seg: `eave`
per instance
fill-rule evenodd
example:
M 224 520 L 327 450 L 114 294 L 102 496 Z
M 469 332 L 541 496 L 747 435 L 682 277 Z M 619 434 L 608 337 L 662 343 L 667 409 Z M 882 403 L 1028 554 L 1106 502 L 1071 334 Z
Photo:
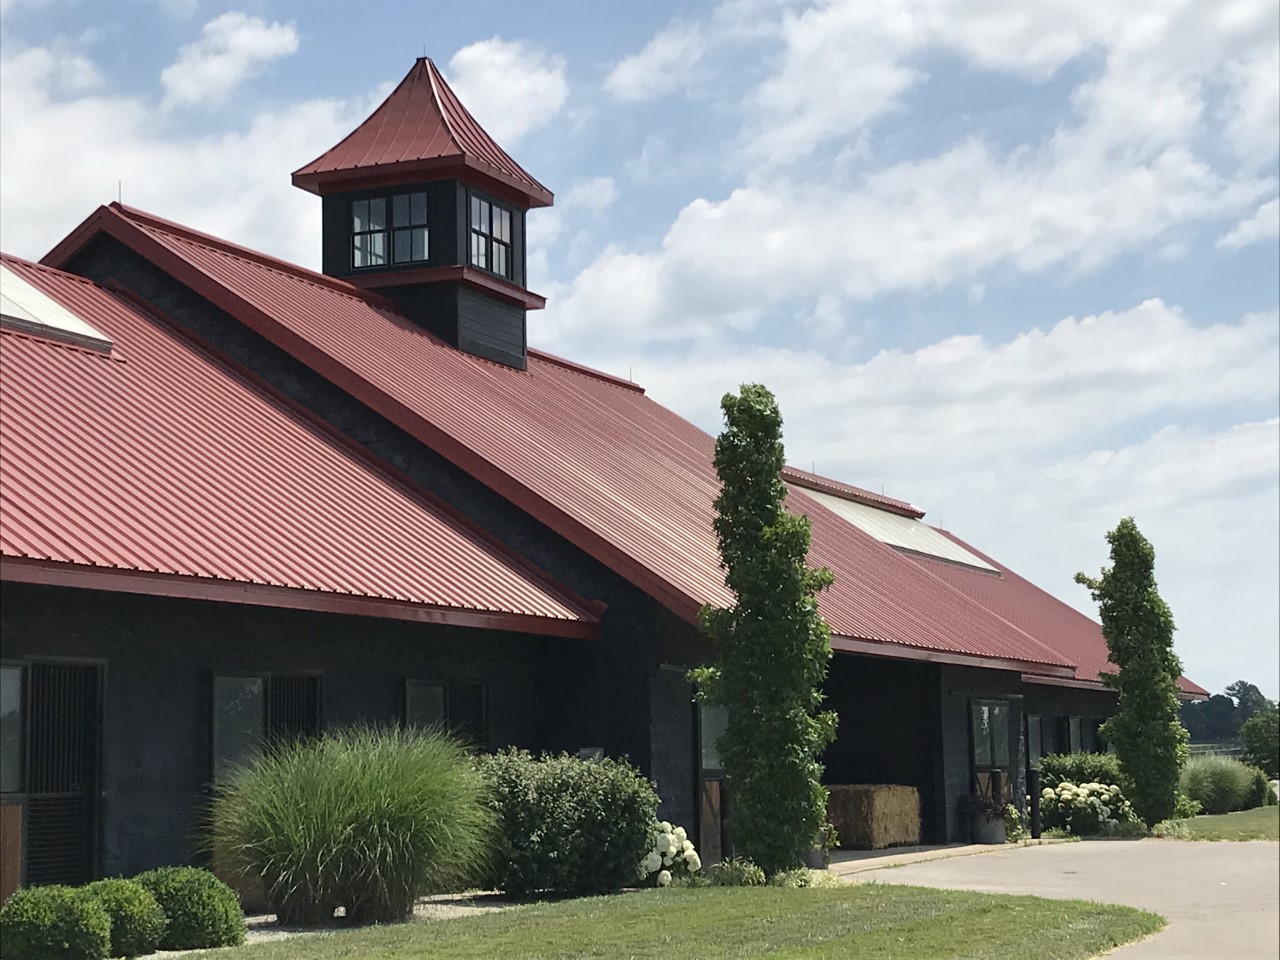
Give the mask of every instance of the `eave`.
M 517 613 L 481 611 L 416 603 L 401 600 L 309 590 L 251 582 L 92 566 L 31 558 L 4 557 L 0 559 L 0 581 L 75 588 L 162 597 L 202 600 L 400 620 L 421 623 L 496 630 L 581 639 L 599 639 L 599 624 L 595 621 L 558 619 Z

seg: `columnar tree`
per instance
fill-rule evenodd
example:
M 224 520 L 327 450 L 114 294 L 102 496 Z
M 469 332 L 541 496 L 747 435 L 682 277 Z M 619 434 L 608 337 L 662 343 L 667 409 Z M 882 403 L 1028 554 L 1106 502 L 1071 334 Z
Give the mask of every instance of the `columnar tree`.
M 735 851 L 754 861 L 770 875 L 799 864 L 801 851 L 811 849 L 825 822 L 827 791 L 822 785 L 820 755 L 835 735 L 836 714 L 822 709 L 822 687 L 831 654 L 829 627 L 818 612 L 817 594 L 834 581 L 830 571 L 807 566 L 811 526 L 807 517 L 790 515 L 784 508 L 782 421 L 774 396 L 763 386 L 751 384 L 721 399 L 726 428 L 715 443 L 715 465 L 722 484 L 714 521 L 726 583 L 736 597 L 727 609 L 703 608 L 702 621 L 715 646 L 717 663 L 691 672 L 701 702 L 725 707 L 728 727 L 717 743 L 729 790 L 730 824 Z
M 1098 579 L 1078 572 L 1075 579 L 1090 590 L 1098 606 L 1111 661 L 1119 670 L 1103 680 L 1119 694 L 1118 712 L 1101 727 L 1101 735 L 1115 747 L 1129 796 L 1136 813 L 1150 826 L 1173 815 L 1180 773 L 1187 757 L 1187 732 L 1180 722 L 1177 680 L 1182 668 L 1173 650 L 1174 623 L 1170 610 L 1159 595 L 1154 575 L 1155 551 L 1129 517 L 1108 534 L 1112 567 L 1103 569 Z

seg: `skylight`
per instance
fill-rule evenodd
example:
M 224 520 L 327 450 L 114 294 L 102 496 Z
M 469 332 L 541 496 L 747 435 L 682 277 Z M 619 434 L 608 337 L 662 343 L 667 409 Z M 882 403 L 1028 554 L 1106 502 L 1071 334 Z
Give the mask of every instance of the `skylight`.
M 805 488 L 805 494 L 812 497 L 853 525 L 884 543 L 898 548 L 948 561 L 995 572 L 995 568 L 982 559 L 945 536 L 936 529 L 920 520 L 851 501 L 834 495 Z
M 9 327 L 82 346 L 109 351 L 113 343 L 108 337 L 34 286 L 6 266 L 0 263 L 0 322 Z

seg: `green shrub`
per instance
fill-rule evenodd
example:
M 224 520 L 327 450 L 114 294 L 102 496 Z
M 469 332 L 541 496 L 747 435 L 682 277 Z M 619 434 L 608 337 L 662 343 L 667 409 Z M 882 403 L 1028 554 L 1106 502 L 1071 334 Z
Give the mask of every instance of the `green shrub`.
M 82 891 L 59 885 L 22 888 L 13 893 L 0 909 L 0 940 L 6 960 L 101 960 L 109 955 L 111 920 L 101 904 Z
M 1255 766 L 1246 765 L 1249 772 L 1250 782 L 1245 798 L 1243 809 L 1251 809 L 1268 805 L 1268 796 L 1271 789 L 1269 779 L 1264 771 Z
M 1175 805 L 1173 815 L 1170 819 L 1176 820 L 1193 818 L 1202 812 L 1201 804 L 1188 796 L 1180 790 L 1175 797 Z
M 564 755 L 535 758 L 526 751 L 508 750 L 478 760 L 499 824 L 499 851 L 495 858 L 493 882 L 499 888 L 518 895 L 541 890 L 573 894 L 612 892 L 637 881 L 637 867 L 650 851 L 655 838 L 658 799 L 652 783 L 625 762 L 608 759 L 585 760 Z
M 1244 747 L 1244 761 L 1262 769 L 1269 779 L 1280 778 L 1280 705 L 1273 704 L 1268 708 L 1260 709 L 1242 724 L 1239 733 L 1240 740 Z
M 798 889 L 807 888 L 811 885 L 812 877 L 811 871 L 806 868 L 796 868 L 778 872 L 768 879 L 767 885 L 789 889 Z
M 712 867 L 708 873 L 709 878 L 713 886 L 739 887 L 762 886 L 766 881 L 765 874 L 762 868 L 745 858 L 729 858 Z
M 166 916 L 153 894 L 138 882 L 121 878 L 101 880 L 86 886 L 84 892 L 99 902 L 111 920 L 110 957 L 133 957 L 154 952 L 159 946 L 168 923 Z
M 1199 803 L 1205 814 L 1219 814 L 1245 809 L 1251 805 L 1257 805 L 1265 800 L 1265 776 L 1261 781 L 1263 788 L 1261 794 L 1257 794 L 1255 769 L 1235 759 L 1222 756 L 1198 756 L 1190 759 L 1181 773 L 1180 791 Z
M 1046 828 L 1062 828 L 1077 836 L 1120 835 L 1139 820 L 1118 785 L 1092 782 L 1077 784 L 1064 781 L 1055 787 L 1047 786 L 1042 789 L 1041 798 L 1042 821 Z
M 1075 753 L 1071 754 L 1054 754 L 1043 756 L 1038 765 L 1041 787 L 1054 787 L 1063 782 L 1077 784 L 1092 783 L 1115 784 L 1124 786 L 1117 756 L 1111 753 Z
M 485 786 L 469 753 L 458 742 L 437 731 L 358 726 L 274 749 L 238 773 L 215 802 L 211 814 L 212 841 L 217 859 L 237 875 L 260 878 L 268 901 L 283 923 L 304 925 L 333 924 L 336 907 L 344 907 L 348 923 L 404 921 L 422 893 L 459 888 L 482 877 L 492 850 L 494 817 L 485 802 Z
M 163 867 L 140 874 L 134 879 L 155 897 L 169 922 L 159 945 L 164 950 L 198 949 L 241 944 L 245 940 L 246 924 L 236 895 L 228 886 L 208 871 L 192 867 Z

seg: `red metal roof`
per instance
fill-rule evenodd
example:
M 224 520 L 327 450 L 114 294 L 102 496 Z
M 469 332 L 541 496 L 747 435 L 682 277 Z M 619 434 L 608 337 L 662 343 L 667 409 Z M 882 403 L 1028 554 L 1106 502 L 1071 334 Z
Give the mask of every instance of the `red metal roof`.
M 1041 641 L 1056 653 L 1076 663 L 1078 679 L 1098 681 L 1102 673 L 1115 673 L 1116 667 L 1109 662 L 1106 643 L 1098 623 L 1025 579 L 948 531 L 940 530 L 944 535 L 989 563 L 998 570 L 998 574 L 917 555 L 910 555 L 914 561 L 977 603 Z M 1184 677 L 1178 681 L 1184 693 L 1207 696 L 1207 691 Z
M 636 387 L 532 350 L 524 372 L 485 361 L 451 348 L 397 312 L 392 304 L 345 283 L 202 235 L 117 204 L 102 208 L 45 259 L 64 260 L 100 230 L 110 233 L 664 603 L 691 621 L 702 603 L 728 603 L 711 522 L 717 489 L 711 436 L 648 398 Z M 1074 677 L 1073 664 L 916 564 L 849 524 L 793 485 L 789 503 L 813 518 L 812 562 L 833 568 L 837 584 L 821 597 L 821 608 L 843 649 L 893 656 L 987 665 L 1064 677 Z
M 249 374 L 203 350 L 146 308 L 84 279 L 6 256 L 5 267 L 106 334 L 115 345 L 106 353 L 7 329 L 0 330 L 0 549 L 6 579 L 108 586 L 115 589 L 316 608 L 570 636 L 594 636 L 598 612 L 430 496 L 372 461 L 351 443 Z
M 429 57 L 420 58 L 397 87 L 369 118 L 329 151 L 293 173 L 293 184 L 316 194 L 336 189 L 351 189 L 384 179 L 401 183 L 464 175 L 469 170 L 489 178 L 522 196 L 527 207 L 551 206 L 554 195 L 522 168 L 485 131 L 461 103 Z

